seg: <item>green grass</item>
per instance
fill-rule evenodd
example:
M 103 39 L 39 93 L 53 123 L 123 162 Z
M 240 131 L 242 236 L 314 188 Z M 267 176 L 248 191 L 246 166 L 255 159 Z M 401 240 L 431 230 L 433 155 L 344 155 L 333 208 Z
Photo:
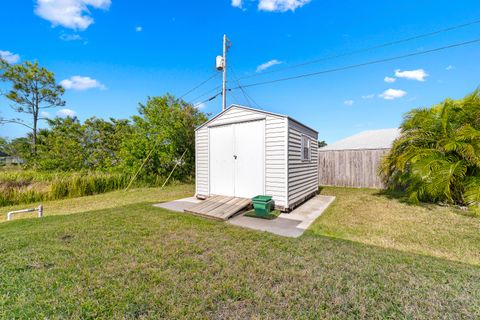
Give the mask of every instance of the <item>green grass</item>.
M 376 246 L 427 255 L 476 265 L 480 265 L 480 218 L 471 216 L 467 213 L 450 207 L 443 207 L 436 205 L 411 205 L 403 202 L 401 198 L 397 198 L 373 189 L 324 188 L 321 194 L 337 196 L 336 200 L 310 228 L 311 233 L 350 240 Z
M 254 209 L 253 209 L 244 213 L 245 216 L 256 218 L 269 220 L 273 220 L 277 218 L 281 213 L 280 211 L 276 210 L 271 211 L 271 212 L 264 216 L 256 214 Z
M 408 208 L 412 214 L 422 210 L 431 210 L 449 224 L 453 238 L 462 232 L 453 227 L 465 219 L 473 219 L 439 207 L 417 209 L 377 195 L 373 191 L 359 190 L 357 195 L 362 201 L 355 201 L 351 191 L 342 189 L 325 189 L 325 193 L 337 195 L 337 201 L 303 237 L 292 239 L 240 228 L 224 223 L 152 207 L 151 203 L 192 195 L 193 186 L 173 186 L 164 191 L 156 189 L 139 189 L 126 194 L 121 192 L 46 203 L 49 208 L 44 219 L 22 219 L 0 224 L 0 318 L 10 319 L 55 318 L 153 319 L 164 318 L 234 318 L 238 319 L 259 318 L 279 319 L 286 318 L 386 319 L 476 319 L 480 317 L 480 268 L 475 265 L 432 256 L 423 252 L 411 253 L 405 248 L 398 250 L 376 243 L 366 244 L 369 231 L 374 239 L 386 238 L 394 229 L 391 221 L 377 212 L 378 217 L 388 222 L 385 230 L 380 232 L 380 223 L 372 219 L 372 229 L 368 231 L 368 224 L 349 223 L 348 210 L 361 215 L 356 206 L 361 203 L 370 210 L 392 208 L 398 214 L 399 208 Z M 470 251 L 479 250 L 478 243 L 472 239 Z M 430 226 L 416 227 L 416 232 L 426 232 Z M 410 235 L 403 242 L 415 243 L 416 239 Z M 355 242 L 339 238 L 356 237 Z M 367 203 L 378 198 L 381 203 Z M 334 224 L 336 214 L 340 220 Z
M 169 201 L 194 195 L 195 189 L 194 185 L 185 184 L 181 185 L 175 185 L 167 186 L 162 190 L 159 188 L 140 188 L 132 189 L 126 192 L 122 190 L 92 196 L 43 202 L 45 216 L 71 214 L 103 209 L 108 209 L 138 203 L 156 203 Z M 6 220 L 6 213 L 10 211 L 36 207 L 41 203 L 37 203 L 0 207 L 0 222 Z M 23 219 L 28 219 L 36 216 L 35 212 L 14 216 L 14 220 Z

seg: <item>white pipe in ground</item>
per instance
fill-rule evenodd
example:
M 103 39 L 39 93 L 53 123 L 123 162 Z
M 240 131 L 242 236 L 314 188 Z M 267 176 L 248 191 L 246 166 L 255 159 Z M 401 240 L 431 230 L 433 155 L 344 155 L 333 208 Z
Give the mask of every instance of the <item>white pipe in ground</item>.
M 32 212 L 36 211 L 39 213 L 37 214 L 38 218 L 44 217 L 43 216 L 43 206 L 41 205 L 37 208 L 25 209 L 21 210 L 13 211 L 7 213 L 7 221 L 9 221 L 13 219 L 13 215 L 15 214 Z

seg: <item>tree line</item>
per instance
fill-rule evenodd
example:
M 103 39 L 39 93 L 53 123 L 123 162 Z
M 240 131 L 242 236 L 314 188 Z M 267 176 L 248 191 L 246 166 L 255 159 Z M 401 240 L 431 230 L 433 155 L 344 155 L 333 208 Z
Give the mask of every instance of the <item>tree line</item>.
M 0 139 L 0 150 L 8 154 L 20 157 L 25 160 L 25 166 L 36 170 L 55 171 L 77 171 L 81 170 L 133 172 L 147 159 L 142 170 L 142 175 L 167 175 L 176 164 L 180 164 L 174 174 L 174 178 L 183 179 L 194 176 L 195 135 L 194 129 L 207 120 L 207 115 L 185 101 L 168 94 L 158 97 L 149 97 L 145 103 L 139 103 L 138 114 L 128 119 L 111 119 L 106 120 L 93 117 L 82 122 L 75 117 L 41 119 L 41 109 L 65 106 L 63 98 L 64 89 L 56 84 L 53 72 L 39 66 L 37 62 L 26 62 L 20 65 L 10 65 L 3 60 L 0 64 L 0 79 L 12 86 L 4 95 L 12 104 L 13 109 L 28 116 L 30 121 L 18 118 L 9 119 L 1 118 L 0 123 L 15 123 L 29 128 L 30 132 L 27 136 L 8 141 L 4 138 Z M 46 128 L 39 129 L 37 123 L 43 119 L 48 123 Z
M 13 110 L 30 116 L 30 123 L 20 119 L 0 119 L 0 123 L 16 123 L 32 130 L 27 136 L 9 141 L 0 138 L 0 151 L 23 158 L 27 167 L 45 171 L 79 171 L 83 170 L 132 174 L 141 166 L 144 177 L 166 176 L 176 165 L 180 164 L 173 177 L 179 179 L 185 179 L 195 176 L 195 128 L 207 120 L 207 116 L 189 103 L 167 94 L 160 97 L 152 97 L 138 107 L 138 114 L 128 119 L 100 119 L 93 117 L 81 122 L 76 117 L 46 119 L 48 127 L 38 130 L 41 109 L 66 105 L 63 99 L 64 88 L 57 85 L 53 73 L 33 62 L 26 62 L 20 65 L 10 65 L 0 58 L 0 79 L 11 84 L 10 90 L 3 95 L 12 103 Z M 381 172 L 387 187 L 404 191 L 412 202 L 426 201 L 460 205 L 480 209 L 480 90 L 476 91 L 459 100 L 448 99 L 430 108 L 415 109 L 407 113 L 401 127 L 401 136 L 395 141 L 391 150 L 382 163 Z M 325 145 L 321 140 L 319 146 Z

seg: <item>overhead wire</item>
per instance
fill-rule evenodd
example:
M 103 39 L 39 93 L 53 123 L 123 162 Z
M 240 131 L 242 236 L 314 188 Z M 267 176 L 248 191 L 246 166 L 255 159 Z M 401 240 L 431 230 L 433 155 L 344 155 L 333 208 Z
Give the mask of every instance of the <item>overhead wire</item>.
M 473 44 L 480 42 L 480 38 L 472 40 L 453 44 L 423 51 L 410 53 L 393 57 L 369 61 L 367 62 L 356 64 L 335 68 L 329 69 L 313 72 L 287 77 L 253 83 L 246 84 L 232 88 L 230 89 L 234 90 L 251 87 L 269 84 L 286 81 L 319 75 L 336 72 L 363 67 L 365 66 L 378 64 L 407 58 L 415 56 L 425 55 L 430 53 L 437 52 L 458 47 L 465 46 Z
M 234 104 L 238 104 L 239 100 L 240 101 L 236 95 L 232 92 L 230 92 L 230 94 L 233 98 L 233 102 Z
M 283 67 L 278 68 L 271 70 L 265 71 L 261 73 L 250 75 L 239 78 L 241 80 L 278 72 L 301 67 L 304 66 L 321 62 L 335 59 L 348 56 L 366 52 L 387 47 L 420 39 L 451 31 L 467 27 L 478 24 L 480 24 L 480 19 L 461 24 L 430 32 L 421 34 L 398 40 L 388 42 L 378 45 L 348 52 L 333 55 L 311 60 L 301 63 Z
M 229 66 L 229 68 L 232 72 L 233 77 L 238 87 L 242 92 L 243 96 L 244 94 L 245 99 L 249 105 L 250 107 L 252 103 L 258 108 L 261 109 L 260 105 L 253 99 L 243 87 L 238 79 L 237 75 L 236 77 L 236 73 L 233 68 L 234 67 Z
M 213 96 L 212 96 L 209 98 L 203 101 L 195 103 L 196 104 L 190 103 L 195 107 L 197 107 L 204 103 L 209 102 L 213 100 L 218 97 L 218 96 L 222 94 L 221 90 L 220 92 L 219 92 Z
M 229 66 L 228 65 L 229 70 L 233 73 L 232 74 L 234 81 L 241 90 L 246 102 L 247 102 L 248 105 L 251 106 L 251 102 L 248 96 L 238 80 L 238 79 L 234 70 L 233 67 Z
M 212 88 L 209 90 L 203 93 L 198 96 L 197 95 L 194 99 L 190 99 L 190 101 L 195 101 L 204 97 L 213 92 L 222 88 L 222 86 L 217 86 L 213 88 Z
M 210 76 L 210 77 L 198 84 L 192 88 L 190 89 L 179 97 L 180 100 L 192 92 L 199 88 L 212 79 L 218 76 L 218 73 L 214 73 L 214 74 Z
M 296 68 L 325 61 L 378 49 L 432 36 L 477 24 L 480 24 L 480 19 L 469 22 L 414 36 L 394 41 L 387 42 L 379 45 L 316 59 L 293 65 L 264 72 L 260 74 L 256 74 L 242 77 L 237 77 L 235 71 L 230 67 L 228 68 L 232 71 L 234 80 L 237 86 L 226 90 L 229 91 L 241 89 L 246 101 L 249 105 L 253 102 L 260 109 L 259 104 L 249 95 L 245 88 L 250 87 L 264 85 L 318 75 L 352 69 L 370 65 L 382 63 L 430 53 L 448 49 L 472 44 L 480 42 L 480 38 L 469 41 L 454 44 L 424 51 L 411 53 L 403 55 L 382 59 L 370 61 L 362 63 L 308 73 L 293 76 L 247 84 L 242 84 L 240 80 L 246 79 Z M 221 88 L 221 86 L 217 86 L 209 90 L 190 100 L 192 105 L 196 106 L 213 100 L 223 93 L 221 91 L 210 97 L 200 102 L 195 103 L 193 102 Z M 215 73 L 180 96 L 181 99 L 198 89 L 211 80 L 219 75 L 219 73 Z

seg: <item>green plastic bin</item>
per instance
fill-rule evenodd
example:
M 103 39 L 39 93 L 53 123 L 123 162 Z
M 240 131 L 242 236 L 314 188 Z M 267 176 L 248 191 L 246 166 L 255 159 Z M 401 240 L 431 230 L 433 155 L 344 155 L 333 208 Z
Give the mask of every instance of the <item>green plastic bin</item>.
M 260 195 L 253 198 L 252 199 L 254 210 L 256 215 L 259 216 L 267 216 L 272 210 L 273 205 L 273 201 L 271 196 Z

